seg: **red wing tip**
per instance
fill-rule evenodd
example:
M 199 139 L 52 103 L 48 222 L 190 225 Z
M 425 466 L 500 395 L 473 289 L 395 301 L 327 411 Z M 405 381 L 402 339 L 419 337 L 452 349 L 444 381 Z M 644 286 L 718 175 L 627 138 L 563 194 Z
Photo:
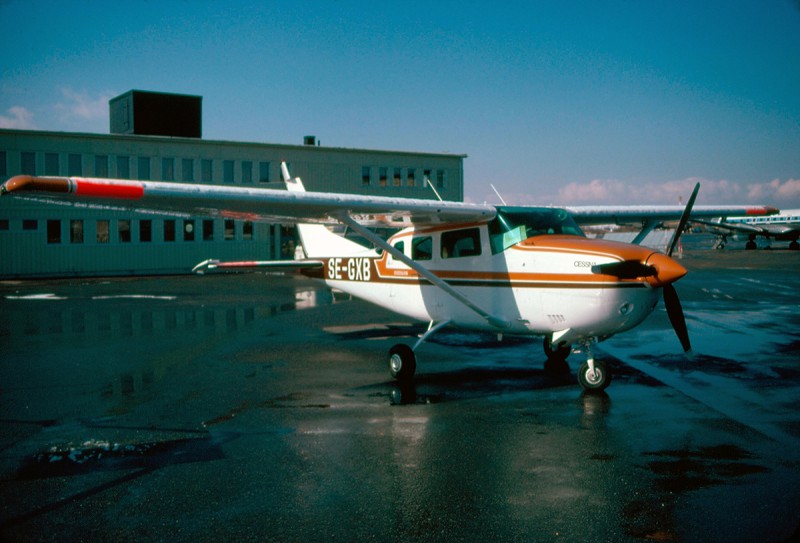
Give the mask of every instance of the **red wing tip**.
M 759 206 L 761 207 L 748 208 L 746 215 L 756 215 L 760 216 L 765 215 L 775 215 L 780 213 L 780 209 L 770 206 Z
M 2 186 L 1 190 L 3 195 L 18 192 L 29 192 L 33 191 L 54 192 L 64 193 L 70 191 L 70 186 L 68 178 L 50 177 L 39 177 L 28 175 L 17 175 L 7 180 Z

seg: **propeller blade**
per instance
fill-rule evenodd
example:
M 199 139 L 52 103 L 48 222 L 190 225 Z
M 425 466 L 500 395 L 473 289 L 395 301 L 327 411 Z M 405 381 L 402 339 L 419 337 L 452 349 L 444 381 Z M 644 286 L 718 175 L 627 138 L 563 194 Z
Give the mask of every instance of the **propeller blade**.
M 663 288 L 665 306 L 671 323 L 685 352 L 691 351 L 691 346 L 684 315 L 676 290 L 672 284 L 666 284 Z
M 646 277 L 655 276 L 657 272 L 656 267 L 645 264 L 637 260 L 626 260 L 624 261 L 596 265 L 591 268 L 592 272 L 596 274 L 611 275 L 621 279 L 635 279 L 641 277 Z
M 667 255 L 671 256 L 685 227 L 688 220 L 701 183 L 697 183 L 690 197 L 679 221 L 679 223 L 668 246 Z

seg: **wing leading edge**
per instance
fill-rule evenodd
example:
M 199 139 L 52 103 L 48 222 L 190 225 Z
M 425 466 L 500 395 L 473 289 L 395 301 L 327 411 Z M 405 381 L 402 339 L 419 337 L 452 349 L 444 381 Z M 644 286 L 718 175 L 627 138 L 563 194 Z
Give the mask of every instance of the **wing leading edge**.
M 366 227 L 396 227 L 448 223 L 485 222 L 495 217 L 497 210 L 493 205 L 419 199 L 313 192 L 301 192 L 255 187 L 236 187 L 166 182 L 70 177 L 41 177 L 23 175 L 10 178 L 0 188 L 2 194 L 38 201 L 86 204 L 90 206 L 185 215 L 219 217 L 268 222 L 338 224 L 343 213 Z M 574 206 L 565 208 L 579 225 L 608 224 L 654 224 L 660 221 L 679 219 L 684 208 L 680 206 Z M 780 210 L 767 206 L 694 206 L 690 219 L 742 216 L 774 215 Z
M 2 195 L 10 195 L 31 200 L 50 202 L 84 203 L 94 207 L 105 207 L 143 211 L 232 218 L 268 222 L 333 224 L 343 212 L 367 226 L 407 226 L 411 224 L 436 224 L 448 222 L 475 222 L 492 220 L 496 213 L 495 206 L 418 199 L 312 192 L 297 192 L 264 188 L 255 188 L 163 182 L 67 177 L 38 177 L 25 175 L 12 177 L 1 188 Z
M 640 206 L 578 206 L 566 207 L 579 225 L 588 225 L 609 224 L 626 225 L 660 221 L 677 220 L 681 217 L 684 207 L 680 206 Z M 736 216 L 767 216 L 779 213 L 778 209 L 773 207 L 760 205 L 746 205 L 712 206 L 707 205 L 703 206 L 693 206 L 689 219 L 714 218 Z

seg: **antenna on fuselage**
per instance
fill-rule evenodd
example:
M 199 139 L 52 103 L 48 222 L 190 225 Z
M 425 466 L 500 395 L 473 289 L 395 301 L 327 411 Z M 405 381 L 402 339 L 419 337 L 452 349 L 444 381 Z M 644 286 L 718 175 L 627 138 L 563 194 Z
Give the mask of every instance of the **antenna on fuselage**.
M 493 184 L 490 184 L 490 186 L 493 190 L 503 205 L 508 205 Z
M 430 180 L 426 175 L 425 179 L 425 183 L 432 189 L 439 201 L 443 201 L 443 200 L 431 181 Z

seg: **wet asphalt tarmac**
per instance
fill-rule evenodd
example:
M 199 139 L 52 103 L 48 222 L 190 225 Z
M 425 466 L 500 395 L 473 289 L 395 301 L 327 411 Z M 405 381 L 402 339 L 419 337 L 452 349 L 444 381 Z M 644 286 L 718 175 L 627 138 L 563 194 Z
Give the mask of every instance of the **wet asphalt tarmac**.
M 641 327 L 599 345 L 596 355 L 611 364 L 615 377 L 605 396 L 582 394 L 573 375 L 583 355 L 570 355 L 571 373 L 546 373 L 540 340 L 510 339 L 498 344 L 493 337 L 455 331 L 444 332 L 420 350 L 416 385 L 399 388 L 389 379 L 384 355 L 395 342 L 411 342 L 424 327 L 360 301 L 338 296 L 305 279 L 261 275 L 0 282 L 0 539 L 15 541 L 791 541 L 800 523 L 800 254 L 783 250 L 690 253 L 683 261 L 691 273 L 677 284 L 694 346 L 694 356 L 684 357 L 661 306 Z

